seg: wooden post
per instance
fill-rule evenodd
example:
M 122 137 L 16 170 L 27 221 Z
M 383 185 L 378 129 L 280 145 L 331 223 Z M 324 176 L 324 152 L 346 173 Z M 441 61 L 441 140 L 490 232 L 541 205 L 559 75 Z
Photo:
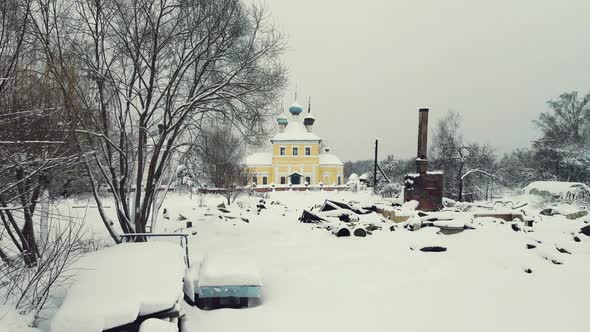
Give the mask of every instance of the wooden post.
M 374 172 L 373 187 L 375 193 L 377 191 L 376 187 L 377 183 L 377 172 L 378 154 L 378 139 L 376 139 L 375 142 L 374 161 Z

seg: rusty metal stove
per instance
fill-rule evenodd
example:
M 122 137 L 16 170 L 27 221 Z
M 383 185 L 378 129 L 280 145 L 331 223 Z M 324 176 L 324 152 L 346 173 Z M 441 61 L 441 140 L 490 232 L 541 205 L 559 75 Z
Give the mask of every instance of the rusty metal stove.
M 442 172 L 428 172 L 427 169 L 428 162 L 427 155 L 428 117 L 429 110 L 425 108 L 420 108 L 419 113 L 418 142 L 416 165 L 416 173 L 412 174 L 407 174 L 404 179 L 404 202 L 415 200 L 419 202 L 418 209 L 425 211 L 431 211 L 440 210 L 443 206 L 442 201 L 443 176 Z

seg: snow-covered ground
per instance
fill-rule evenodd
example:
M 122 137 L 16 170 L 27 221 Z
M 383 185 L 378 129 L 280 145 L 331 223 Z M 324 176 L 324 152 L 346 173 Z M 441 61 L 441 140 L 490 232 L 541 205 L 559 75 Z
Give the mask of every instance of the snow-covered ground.
M 571 233 L 576 232 L 585 224 L 580 220 L 567 220 L 561 216 L 544 217 L 532 233 L 516 232 L 506 223 L 495 222 L 490 218 L 475 220 L 475 229 L 452 235 L 438 235 L 432 227 L 413 232 L 401 229 L 391 232 L 387 226 L 365 238 L 337 238 L 329 232 L 309 224 L 301 224 L 297 220 L 303 209 L 322 203 L 324 199 L 370 201 L 371 197 L 365 193 L 280 192 L 271 194 L 259 216 L 250 217 L 250 224 L 239 220 L 225 222 L 213 217 L 199 217 L 199 210 L 179 199 L 170 199 L 167 205 L 169 209 L 196 221 L 194 228 L 198 233 L 190 242 L 192 259 L 196 260 L 208 252 L 230 252 L 247 257 L 257 263 L 263 279 L 263 305 L 245 310 L 229 309 L 206 311 L 186 306 L 190 331 L 227 331 L 237 329 L 249 331 L 434 331 L 556 331 L 588 331 L 583 319 L 588 303 L 586 297 L 590 290 L 590 239 L 581 234 L 582 242 L 575 242 Z M 420 253 L 419 247 L 439 245 L 449 248 L 445 253 Z M 572 253 L 571 255 L 557 251 L 556 245 Z M 270 201 L 279 201 L 285 205 L 270 205 Z M 536 249 L 527 249 L 526 244 L 538 245 Z M 552 263 L 551 259 L 564 263 L 559 265 Z M 537 211 L 537 207 L 529 206 L 530 211 Z M 524 269 L 532 269 L 532 274 L 525 273 Z
M 510 223 L 491 218 L 477 218 L 470 224 L 474 229 L 451 235 L 437 234 L 437 227 L 427 227 L 413 232 L 400 227 L 390 232 L 391 221 L 381 223 L 382 229 L 366 237 L 338 237 L 316 225 L 299 223 L 298 219 L 303 210 L 322 203 L 327 198 L 339 201 L 372 202 L 380 199 L 368 193 L 334 192 L 275 192 L 266 199 L 266 208 L 257 214 L 257 197 L 241 197 L 225 214 L 214 208 L 224 200 L 208 194 L 203 201 L 206 207 L 199 207 L 200 199 L 171 193 L 163 206 L 167 209 L 170 220 L 160 219 L 159 229 L 177 230 L 185 222 L 173 221 L 180 215 L 193 222 L 189 244 L 191 260 L 196 263 L 208 254 L 228 254 L 255 262 L 259 270 L 263 287 L 261 304 L 247 309 L 224 309 L 205 311 L 185 304 L 188 331 L 226 331 L 235 330 L 263 332 L 338 331 L 557 331 L 589 331 L 585 318 L 590 290 L 590 237 L 578 233 L 590 216 L 569 220 L 562 216 L 537 216 L 543 207 L 531 203 L 523 209 L 537 219 L 532 232 L 514 231 Z M 108 237 L 94 210 L 87 210 L 86 224 L 94 237 Z M 444 252 L 423 252 L 418 249 L 426 246 L 442 246 L 448 249 Z M 381 222 L 380 216 L 369 215 L 370 220 Z M 219 215 L 231 215 L 234 219 L 220 218 Z M 527 196 L 513 200 L 530 200 Z M 537 246 L 527 250 L 527 244 Z M 69 202 L 70 207 L 80 203 Z M 576 234 L 581 242 L 573 240 Z

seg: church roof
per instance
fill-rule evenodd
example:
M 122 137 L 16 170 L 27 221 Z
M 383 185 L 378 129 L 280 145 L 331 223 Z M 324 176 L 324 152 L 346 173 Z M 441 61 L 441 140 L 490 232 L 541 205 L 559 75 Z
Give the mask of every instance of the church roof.
M 320 157 L 319 164 L 322 165 L 343 165 L 343 164 L 340 159 L 336 156 L 332 154 L 328 153 L 323 153 L 318 156 Z
M 290 121 L 282 133 L 276 134 L 271 140 L 271 142 L 278 141 L 319 141 L 322 139 L 310 131 L 309 133 L 301 122 L 295 121 Z
M 271 165 L 272 163 L 272 153 L 266 152 L 259 152 L 248 156 L 245 161 L 245 162 L 247 166 L 266 165 Z

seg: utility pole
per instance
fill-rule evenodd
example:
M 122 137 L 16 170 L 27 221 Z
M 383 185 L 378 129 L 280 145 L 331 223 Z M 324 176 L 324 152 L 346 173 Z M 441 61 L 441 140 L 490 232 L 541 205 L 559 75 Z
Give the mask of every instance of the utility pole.
M 374 161 L 374 172 L 373 187 L 375 193 L 377 189 L 377 187 L 376 189 L 377 181 L 377 172 L 378 154 L 378 139 L 376 139 L 375 142 Z

